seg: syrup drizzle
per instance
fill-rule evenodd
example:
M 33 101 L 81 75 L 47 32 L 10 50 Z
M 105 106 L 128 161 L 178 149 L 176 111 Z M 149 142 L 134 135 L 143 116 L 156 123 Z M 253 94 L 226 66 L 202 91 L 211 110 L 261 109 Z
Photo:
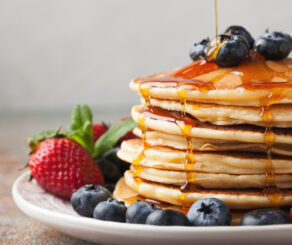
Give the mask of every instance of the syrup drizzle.
M 181 87 L 178 87 L 177 90 L 177 94 L 180 100 L 181 107 L 181 111 L 183 114 L 184 116 L 185 114 L 186 103 L 186 97 L 187 99 L 186 92 L 187 90 Z
M 214 5 L 215 11 L 215 19 L 216 33 L 216 38 L 218 35 L 218 0 L 216 0 L 214 1 L 215 7 Z
M 260 104 L 262 105 L 261 110 L 260 116 L 265 123 L 265 127 L 264 140 L 266 147 L 266 156 L 267 156 L 265 168 L 265 187 L 263 190 L 263 194 L 271 201 L 274 206 L 280 206 L 283 200 L 283 195 L 282 191 L 278 188 L 276 184 L 276 180 L 275 169 L 274 169 L 271 151 L 275 141 L 275 134 L 272 129 L 273 121 L 273 116 L 270 110 L 270 106 L 280 101 L 287 96 L 285 89 L 291 87 L 290 77 L 285 74 L 277 72 L 267 68 L 264 57 L 253 51 L 249 59 L 243 62 L 237 71 L 237 73 L 241 76 L 244 83 L 242 87 L 249 90 L 262 90 L 269 89 L 270 91 L 269 95 L 265 97 L 260 100 Z M 270 81 L 275 77 L 284 79 L 289 82 L 279 83 L 274 83 Z M 254 70 L 254 74 L 251 73 L 250 70 Z M 262 83 L 257 83 L 258 81 L 262 81 Z
M 185 137 L 187 144 L 186 156 L 185 163 L 186 177 L 186 181 L 184 185 L 182 186 L 181 186 L 180 190 L 183 192 L 188 190 L 190 183 L 195 183 L 195 172 L 192 172 L 194 167 L 195 161 L 194 163 L 193 148 L 192 144 L 191 131 L 192 125 L 188 124 L 178 124 L 181 130 L 181 131 Z M 182 115 L 185 116 L 185 114 Z
M 137 178 L 143 169 L 142 166 L 139 165 L 142 160 L 144 159 L 145 155 L 145 151 L 151 147 L 147 144 L 146 139 L 147 127 L 145 123 L 145 118 L 142 114 L 138 120 L 138 124 L 142 131 L 142 143 L 140 152 L 136 158 L 136 159 L 133 160 L 133 165 L 135 170 L 133 173 L 134 178 L 136 186 L 134 187 L 135 191 L 139 192 L 139 187 L 142 182 L 141 181 L 139 178 Z M 149 88 L 151 87 L 142 88 L 140 85 L 140 90 L 146 102 L 146 105 L 150 105 L 150 101 Z
M 223 44 L 227 43 L 227 41 L 221 42 L 220 38 L 218 35 L 218 1 L 216 0 L 214 0 L 215 18 L 215 32 L 216 36 L 209 42 L 206 52 L 206 60 L 209 62 L 214 61 L 219 51 Z
M 191 129 L 196 126 L 196 122 L 191 118 L 185 115 L 181 112 L 174 112 L 165 110 L 157 107 L 151 106 L 145 106 L 138 111 L 144 116 L 142 117 L 147 117 L 158 120 L 162 120 L 172 122 L 176 124 L 180 129 L 182 133 L 185 137 L 187 144 L 185 163 L 186 177 L 186 182 L 181 188 L 181 192 L 189 192 L 195 190 L 195 185 L 193 185 L 195 182 L 195 173 L 193 170 L 195 164 L 193 150 L 192 142 Z M 183 195 L 178 198 L 183 199 Z
M 267 156 L 265 168 L 265 187 L 263 190 L 263 194 L 271 201 L 274 206 L 278 206 L 282 203 L 283 199 L 283 194 L 281 190 L 277 187 L 276 182 L 275 170 L 273 164 L 271 151 L 275 141 L 275 134 L 272 130 L 273 115 L 272 114 L 269 106 L 263 106 L 262 110 L 260 115 L 264 122 L 265 122 L 265 126 L 264 141 L 266 145 L 267 150 L 266 152 Z
M 206 60 L 209 62 L 214 61 L 219 51 L 222 46 L 223 45 L 227 43 L 227 41 L 225 41 L 221 42 L 220 37 L 219 38 L 216 34 L 216 37 L 210 41 L 210 42 L 207 48 L 206 55 Z M 227 35 L 226 33 L 225 35 Z
M 144 86 L 146 85 L 142 83 L 139 83 L 139 89 L 140 93 L 144 99 L 147 106 L 151 105 L 150 104 L 150 100 L 151 98 L 149 90 L 152 88 L 148 86 Z
M 187 92 L 190 90 L 199 90 L 202 92 L 207 92 L 211 89 L 210 85 L 206 84 L 205 85 L 199 84 L 190 83 L 189 81 L 185 81 L 178 79 L 176 84 L 177 94 L 180 100 L 181 106 L 181 114 L 178 118 L 177 114 L 175 122 L 179 127 L 181 131 L 185 138 L 187 145 L 185 163 L 186 176 L 186 180 L 185 184 L 180 187 L 182 193 L 178 195 L 178 199 L 184 203 L 186 199 L 187 192 L 195 191 L 196 187 L 194 184 L 196 180 L 195 173 L 193 170 L 195 162 L 194 160 L 192 143 L 191 128 L 196 125 L 193 121 L 187 120 L 185 109 L 186 109 L 187 99 Z M 216 69 L 219 67 L 214 63 L 207 63 L 204 59 L 200 59 L 180 70 L 176 73 L 174 75 L 175 78 L 179 78 L 182 76 L 188 79 L 205 73 Z

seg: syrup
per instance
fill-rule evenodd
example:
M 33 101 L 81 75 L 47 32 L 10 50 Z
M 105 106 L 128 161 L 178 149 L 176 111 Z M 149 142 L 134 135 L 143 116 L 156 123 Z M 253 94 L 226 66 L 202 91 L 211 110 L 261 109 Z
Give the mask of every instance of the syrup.
M 209 62 L 214 61 L 219 51 L 223 44 L 227 43 L 226 41 L 222 42 L 221 41 L 219 36 L 218 38 L 218 0 L 214 0 L 215 19 L 215 32 L 216 36 L 210 42 L 207 48 L 206 55 L 206 60 Z
M 207 92 L 215 89 L 216 83 L 221 79 L 230 74 L 235 75 L 240 78 L 241 82 L 240 84 L 233 87 L 233 89 L 240 88 L 250 91 L 270 91 L 270 98 L 263 98 L 261 102 L 260 102 L 262 106 L 267 106 L 271 104 L 276 100 L 278 101 L 287 95 L 287 89 L 292 89 L 292 79 L 286 71 L 280 72 L 274 70 L 267 66 L 265 58 L 260 54 L 252 50 L 249 57 L 236 67 L 230 68 L 226 71 L 221 73 L 210 81 L 207 82 L 199 81 L 196 77 L 203 74 L 217 70 L 218 66 L 212 62 L 208 62 L 202 58 L 195 61 L 188 65 L 177 70 L 148 77 L 135 79 L 134 81 L 144 88 L 147 87 L 156 87 L 163 88 L 165 87 L 177 89 L 178 97 L 183 103 L 186 100 L 188 92 L 194 90 L 198 90 L 202 92 Z M 288 67 L 290 72 L 292 69 Z M 281 82 L 277 81 L 281 78 Z
M 287 76 L 284 72 L 277 72 L 273 70 L 266 65 L 266 59 L 259 53 L 253 50 L 251 50 L 248 58 L 241 62 L 241 64 L 232 72 L 238 74 L 242 79 L 243 84 L 241 87 L 245 88 L 249 90 L 266 89 L 273 89 L 281 87 L 285 88 L 286 87 L 291 87 L 291 77 Z M 285 80 L 285 82 L 273 82 L 273 78 L 281 78 Z
M 218 37 L 218 0 L 216 0 L 214 1 L 215 7 L 214 5 L 215 9 L 215 21 L 216 33 L 216 37 Z
M 151 147 L 147 144 L 146 139 L 147 128 L 145 124 L 145 118 L 142 114 L 138 120 L 138 124 L 142 131 L 142 143 L 140 152 L 137 157 L 133 160 L 133 164 L 135 171 L 133 171 L 134 181 L 135 179 L 135 184 L 136 184 L 134 189 L 138 192 L 139 191 L 139 187 L 141 183 L 141 181 L 139 178 L 135 178 L 139 175 L 143 168 L 140 165 L 139 167 L 140 162 L 144 159 L 145 155 L 145 151 Z
M 151 100 L 150 91 L 148 91 L 152 88 L 148 86 L 144 86 L 146 85 L 142 83 L 139 84 L 139 89 L 140 93 L 144 99 L 146 103 L 147 106 L 151 105 L 150 104 L 150 98 Z
M 178 198 L 183 204 L 186 200 L 186 195 L 188 194 L 184 193 L 180 193 L 178 196 Z M 186 184 L 187 184 L 187 183 L 186 182 Z
M 193 150 L 191 138 L 190 134 L 186 135 L 187 134 L 184 134 L 187 141 L 186 159 L 185 162 L 186 177 L 186 181 L 185 184 L 179 189 L 183 192 L 188 192 L 191 183 L 195 183 L 195 172 L 193 172 L 194 164 L 195 164 L 193 156 Z M 189 133 L 190 131 L 191 127 L 188 131 Z M 184 130 L 181 131 L 184 132 Z
M 141 108 L 139 112 L 145 117 L 147 117 L 158 120 L 162 120 L 172 122 L 178 125 L 184 134 L 191 136 L 190 135 L 190 130 L 191 128 L 196 126 L 196 121 L 190 117 L 188 116 L 183 116 L 183 114 L 179 112 L 175 111 L 169 111 L 158 107 L 150 106 L 146 106 Z
M 262 110 L 260 115 L 263 120 L 265 123 L 265 127 L 266 127 L 264 135 L 264 140 L 267 150 L 266 152 L 267 156 L 266 164 L 265 169 L 265 177 L 266 175 L 265 183 L 265 187 L 263 190 L 263 194 L 271 201 L 273 205 L 278 206 L 282 203 L 283 199 L 283 194 L 281 190 L 277 187 L 276 182 L 275 170 L 273 164 L 271 151 L 275 141 L 275 134 L 272 130 L 273 115 L 272 114 L 269 106 L 264 106 L 266 107 L 262 107 Z M 269 101 L 270 104 L 274 101 Z M 274 98 L 269 98 L 272 99 Z
M 123 200 L 127 205 L 128 206 L 137 201 L 141 201 L 156 205 L 163 209 L 173 209 L 181 212 L 185 214 L 185 215 L 188 213 L 189 209 L 189 207 L 180 206 L 176 206 L 165 202 L 162 202 L 160 201 L 147 198 L 138 195 L 133 197 L 127 198 L 126 198 Z
M 186 157 L 185 161 L 186 179 L 186 183 L 181 187 L 181 191 L 188 191 L 190 183 L 195 183 L 195 172 L 193 172 L 194 162 L 192 142 L 191 129 L 196 126 L 196 122 L 192 118 L 187 116 L 181 112 L 170 111 L 162 109 L 157 107 L 151 106 L 146 106 L 141 108 L 140 112 L 143 116 L 143 118 L 147 117 L 158 120 L 162 120 L 172 122 L 176 124 L 180 129 L 182 133 L 185 137 L 187 144 Z M 142 160 L 138 156 L 138 161 Z M 137 166 L 137 162 L 136 163 Z
M 177 90 L 177 94 L 180 100 L 181 107 L 181 111 L 183 114 L 184 115 L 185 115 L 186 101 L 187 95 L 186 97 L 186 92 L 187 90 L 183 88 L 178 87 Z
M 266 152 L 267 157 L 265 169 L 265 187 L 263 190 L 263 194 L 268 198 L 269 198 L 273 205 L 278 206 L 282 203 L 283 199 L 283 194 L 281 190 L 276 186 L 276 181 L 275 170 L 273 164 L 271 151 L 275 141 L 275 134 L 272 129 L 273 116 L 270 110 L 270 106 L 280 101 L 287 96 L 287 91 L 284 90 L 287 88 L 291 88 L 291 78 L 282 73 L 276 72 L 270 69 L 266 66 L 264 57 L 257 53 L 253 51 L 250 56 L 249 60 L 244 61 L 238 71 L 241 74 L 244 84 L 241 86 L 248 90 L 268 90 L 271 92 L 268 95 L 260 100 L 260 105 L 262 106 L 260 116 L 264 122 L 265 126 L 264 141 L 267 149 Z M 274 83 L 270 81 L 275 77 L 283 78 L 289 82 L 282 83 Z M 249 73 L 250 69 L 254 70 L 254 74 Z M 252 81 L 253 83 L 249 82 Z
M 145 123 L 145 118 L 146 117 L 142 116 L 138 119 L 138 124 L 142 131 L 142 143 L 140 152 L 136 158 L 133 161 L 134 170 L 133 173 L 135 184 L 136 184 L 134 188 L 137 192 L 139 191 L 139 187 L 141 183 L 141 179 L 137 178 L 143 169 L 143 167 L 139 166 L 141 161 L 144 159 L 145 155 L 145 151 L 150 148 L 146 141 L 147 127 Z M 147 84 L 141 83 L 139 83 L 139 89 L 140 93 L 144 99 L 146 104 L 146 106 L 150 106 L 150 102 L 151 98 L 150 92 L 151 86 L 147 86 Z
M 136 178 L 134 177 L 135 184 L 134 189 L 136 192 L 139 192 L 139 186 L 140 186 L 142 182 L 140 178 Z
M 215 38 L 211 40 L 207 48 L 206 55 L 206 60 L 209 62 L 214 61 L 219 51 L 222 46 L 223 45 L 227 43 L 227 41 L 225 41 L 221 42 L 220 37 L 216 36 Z
M 139 179 L 139 174 L 142 172 L 143 168 L 144 167 L 136 165 L 133 163 L 134 168 L 133 175 L 135 184 L 134 189 L 137 192 L 139 192 L 139 187 L 142 182 L 140 178 Z

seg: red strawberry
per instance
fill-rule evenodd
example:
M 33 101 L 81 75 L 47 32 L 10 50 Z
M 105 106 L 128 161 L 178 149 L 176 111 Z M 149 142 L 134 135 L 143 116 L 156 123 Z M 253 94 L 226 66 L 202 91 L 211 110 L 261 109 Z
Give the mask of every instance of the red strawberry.
M 121 145 L 122 142 L 126 140 L 137 138 L 137 136 L 131 131 L 128 132 L 128 133 L 121 138 L 119 140 L 117 144 L 117 145 Z M 126 121 L 124 120 L 133 119 L 129 116 L 123 118 L 118 122 Z
M 292 206 L 290 209 L 290 213 L 289 213 L 291 221 L 292 219 Z
M 106 124 L 102 123 L 103 124 L 93 124 L 93 141 L 95 142 L 108 130 L 108 126 Z
M 70 199 L 72 192 L 77 189 L 86 184 L 94 184 L 103 185 L 104 183 L 102 173 L 86 149 L 74 141 L 68 138 L 51 138 L 43 141 L 39 144 L 35 152 L 31 156 L 29 162 L 29 166 L 31 170 L 31 173 L 39 185 L 49 192 L 65 199 Z

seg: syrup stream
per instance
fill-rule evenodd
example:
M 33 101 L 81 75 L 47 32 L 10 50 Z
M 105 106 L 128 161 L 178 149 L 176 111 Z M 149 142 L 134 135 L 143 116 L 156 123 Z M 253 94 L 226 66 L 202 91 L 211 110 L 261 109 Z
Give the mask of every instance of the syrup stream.
M 216 28 L 216 37 L 218 37 L 218 0 L 214 0 L 215 7 L 214 5 L 215 9 L 215 20 L 216 24 L 215 22 Z

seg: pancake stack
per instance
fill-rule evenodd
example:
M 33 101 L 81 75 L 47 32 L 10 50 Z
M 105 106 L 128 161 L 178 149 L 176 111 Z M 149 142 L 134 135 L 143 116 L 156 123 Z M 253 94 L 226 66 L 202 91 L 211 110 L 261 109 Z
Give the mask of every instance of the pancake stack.
M 281 61 L 267 61 L 259 54 L 252 51 L 249 58 L 245 60 L 237 67 L 225 68 L 219 67 L 214 63 L 199 59 L 187 66 L 172 71 L 132 80 L 129 87 L 141 96 L 142 104 L 132 107 L 132 117 L 140 125 L 133 131 L 139 138 L 123 142 L 118 155 L 121 159 L 131 163 L 131 168 L 125 173 L 124 181 L 130 189 L 140 197 L 155 203 L 166 203 L 170 205 L 182 207 L 190 207 L 196 200 L 213 197 L 221 199 L 233 210 L 241 210 L 258 208 L 277 207 L 292 205 L 292 73 L 292 59 L 288 58 Z

